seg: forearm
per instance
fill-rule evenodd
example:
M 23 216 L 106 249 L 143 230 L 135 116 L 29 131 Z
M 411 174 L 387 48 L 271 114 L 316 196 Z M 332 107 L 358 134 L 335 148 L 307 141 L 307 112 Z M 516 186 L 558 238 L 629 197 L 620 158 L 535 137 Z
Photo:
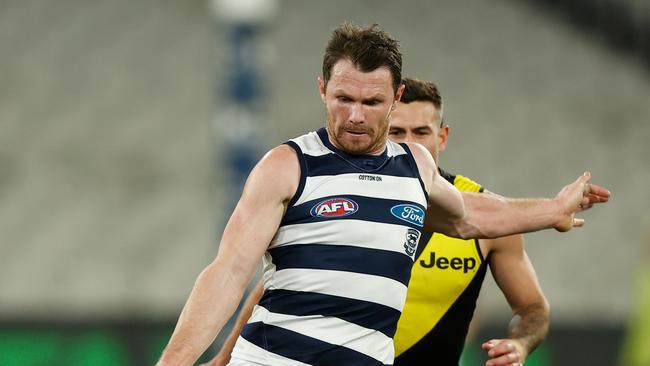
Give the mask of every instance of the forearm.
M 519 233 L 529 232 L 556 227 L 559 221 L 563 219 L 561 207 L 554 199 L 511 199 L 492 194 L 486 194 L 462 192 L 465 208 L 465 216 L 457 222 L 456 230 L 458 235 L 463 238 L 496 238 Z
M 243 306 L 233 327 L 230 334 L 224 343 L 219 352 L 209 364 L 211 366 L 218 366 L 225 365 L 230 359 L 232 351 L 243 328 L 251 317 L 254 306 L 258 303 L 263 294 L 263 285 L 262 281 L 259 281 L 254 289 L 250 294 Z
M 522 346 L 528 355 L 541 343 L 548 333 L 549 323 L 549 308 L 547 303 L 532 304 L 521 310 L 516 312 L 509 325 L 509 331 L 508 338 L 518 341 Z
M 198 277 L 180 316 L 178 322 L 170 340 L 162 355 L 159 365 L 192 365 L 211 343 L 234 311 L 243 293 L 246 282 L 220 269 L 217 261 L 205 268 Z

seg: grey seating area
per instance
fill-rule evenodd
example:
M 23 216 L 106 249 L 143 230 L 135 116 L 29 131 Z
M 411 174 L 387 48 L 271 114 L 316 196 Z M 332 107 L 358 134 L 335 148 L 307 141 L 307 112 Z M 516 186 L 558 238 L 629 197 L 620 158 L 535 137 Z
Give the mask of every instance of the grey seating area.
M 54 2 L 38 1 L 3 1 L 0 7 L 1 82 L 0 93 L 0 294 L 1 317 L 73 319 L 138 316 L 162 317 L 177 309 L 197 273 L 216 253 L 215 234 L 218 221 L 214 138 L 211 123 L 213 108 L 214 36 L 206 4 L 199 2 L 165 1 L 124 1 L 90 2 L 67 0 Z

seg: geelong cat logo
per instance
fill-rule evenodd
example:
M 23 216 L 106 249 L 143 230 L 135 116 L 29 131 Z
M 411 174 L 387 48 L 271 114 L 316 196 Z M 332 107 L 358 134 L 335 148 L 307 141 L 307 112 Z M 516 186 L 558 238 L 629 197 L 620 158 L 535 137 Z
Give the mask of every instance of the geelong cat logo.
M 404 244 L 404 248 L 407 255 L 411 257 L 415 254 L 418 243 L 420 237 L 420 233 L 417 229 L 408 228 L 406 236 L 406 240 Z
M 414 205 L 406 204 L 402 204 L 391 207 L 391 214 L 399 219 L 416 225 L 422 227 L 424 222 L 424 216 L 425 212 L 420 208 Z
M 358 210 L 358 204 L 350 199 L 342 198 L 332 198 L 320 202 L 313 207 L 310 211 L 311 215 L 315 217 L 338 217 L 350 215 L 354 213 Z

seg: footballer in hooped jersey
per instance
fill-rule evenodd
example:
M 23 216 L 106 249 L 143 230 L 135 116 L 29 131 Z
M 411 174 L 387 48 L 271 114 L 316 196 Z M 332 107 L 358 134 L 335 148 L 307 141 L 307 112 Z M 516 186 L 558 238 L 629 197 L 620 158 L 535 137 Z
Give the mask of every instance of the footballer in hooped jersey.
M 231 366 L 294 364 L 346 364 L 363 365 L 392 364 L 394 359 L 393 337 L 404 302 L 413 259 L 404 252 L 403 244 L 409 228 L 445 234 L 461 238 L 496 237 L 551 228 L 564 232 L 585 223 L 575 214 L 608 200 L 610 193 L 602 187 L 589 183 L 590 175 L 585 173 L 551 199 L 513 200 L 486 194 L 461 193 L 439 173 L 435 161 L 423 146 L 413 143 L 397 144 L 387 140 L 389 118 L 404 90 L 401 80 L 401 55 L 397 41 L 377 26 L 361 27 L 346 23 L 334 30 L 326 48 L 318 89 L 327 111 L 326 128 L 299 137 L 268 152 L 251 172 L 238 203 L 224 231 L 215 260 L 201 272 L 182 311 L 174 331 L 157 365 L 192 365 L 210 344 L 234 311 L 261 258 L 265 261 L 265 292 L 237 340 L 230 362 Z M 315 205 L 331 197 L 352 198 L 360 206 L 354 214 L 330 218 L 310 215 Z M 423 226 L 395 217 L 391 208 L 399 204 L 412 205 L 427 210 Z M 386 189 L 379 189 L 368 182 L 349 178 L 368 173 L 381 175 Z M 361 208 L 366 205 L 378 208 L 367 211 Z M 335 211 L 348 207 L 339 202 Z M 319 261 L 324 255 L 332 260 Z

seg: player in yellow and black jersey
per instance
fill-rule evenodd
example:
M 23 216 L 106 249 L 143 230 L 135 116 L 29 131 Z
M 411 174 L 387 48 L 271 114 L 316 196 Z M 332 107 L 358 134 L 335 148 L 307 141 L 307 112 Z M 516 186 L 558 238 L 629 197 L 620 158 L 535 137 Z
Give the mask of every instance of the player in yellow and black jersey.
M 489 354 L 490 366 L 523 364 L 527 356 L 546 336 L 548 328 L 548 305 L 540 288 L 532 266 L 523 248 L 523 237 L 519 235 L 490 240 L 465 240 L 450 238 L 440 234 L 423 233 L 419 243 L 407 293 L 406 303 L 399 321 L 395 337 L 395 366 L 457 366 L 463 347 L 478 295 L 488 266 L 514 312 L 507 339 L 493 339 L 481 345 Z M 442 122 L 442 100 L 434 84 L 427 82 L 406 78 L 402 81 L 406 86 L 401 101 L 393 112 L 390 121 L 389 139 L 398 142 L 410 141 L 420 143 L 428 149 L 438 164 L 438 154 L 445 149 L 450 127 Z M 262 287 L 259 283 L 245 303 L 231 334 L 219 353 L 208 365 L 213 366 L 222 366 L 226 365 L 239 332 L 250 316 L 252 309 L 262 295 Z M 483 192 L 482 187 L 470 179 L 459 175 L 451 175 L 441 170 L 441 175 L 461 191 Z
M 486 271 L 489 266 L 497 283 L 511 306 L 514 314 L 507 339 L 494 339 L 482 344 L 490 357 L 489 365 L 522 365 L 527 356 L 546 336 L 548 328 L 548 305 L 540 288 L 532 266 L 524 250 L 522 235 L 517 235 L 491 240 L 460 240 L 435 233 L 421 237 L 408 288 L 406 303 L 399 321 L 395 339 L 395 366 L 435 365 L 439 366 L 458 365 L 471 319 Z M 421 143 L 429 150 L 437 164 L 439 155 L 445 149 L 449 133 L 449 126 L 442 121 L 442 102 L 439 92 L 433 83 L 405 78 L 403 81 L 406 87 L 400 103 L 392 115 L 389 132 L 390 139 L 397 142 L 409 141 Z M 441 175 L 461 191 L 483 192 L 483 188 L 471 179 L 441 171 Z
M 473 315 L 480 289 L 486 273 L 487 265 L 478 240 L 463 240 L 430 233 L 421 237 L 409 285 L 406 304 L 398 324 L 398 330 L 395 337 L 396 359 L 395 365 L 424 365 L 434 360 L 431 364 L 440 365 L 457 365 L 462 352 L 469 325 Z M 440 174 L 461 191 L 482 192 L 482 187 L 470 179 L 460 175 L 453 175 L 441 170 Z M 393 133 L 400 130 L 396 128 Z

